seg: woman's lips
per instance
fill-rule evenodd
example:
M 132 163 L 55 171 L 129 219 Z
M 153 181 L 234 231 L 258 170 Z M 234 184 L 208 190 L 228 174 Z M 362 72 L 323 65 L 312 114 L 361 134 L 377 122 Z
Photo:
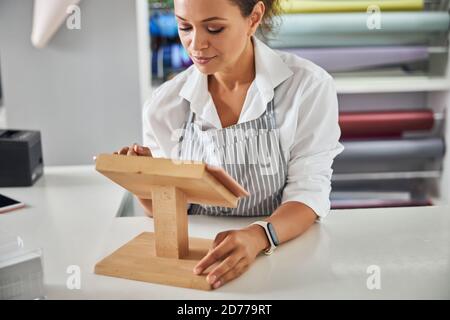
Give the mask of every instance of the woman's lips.
M 216 57 L 196 57 L 194 56 L 192 57 L 195 62 L 201 65 L 205 65 L 211 61 L 211 60 L 215 58 Z

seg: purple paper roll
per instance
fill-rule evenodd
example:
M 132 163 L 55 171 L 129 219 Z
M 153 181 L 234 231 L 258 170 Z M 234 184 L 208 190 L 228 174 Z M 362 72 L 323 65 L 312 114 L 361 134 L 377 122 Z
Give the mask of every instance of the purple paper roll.
M 426 46 L 390 46 L 388 47 L 360 47 L 338 48 L 305 48 L 291 49 L 293 48 L 279 49 L 281 50 L 295 54 L 303 58 L 310 60 L 330 72 L 351 71 L 376 67 L 402 64 L 420 61 L 427 60 L 430 55 Z

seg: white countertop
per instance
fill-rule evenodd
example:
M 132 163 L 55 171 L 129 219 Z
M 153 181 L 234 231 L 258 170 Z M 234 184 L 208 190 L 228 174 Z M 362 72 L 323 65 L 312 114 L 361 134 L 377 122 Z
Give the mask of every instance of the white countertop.
M 273 255 L 259 257 L 249 271 L 236 280 L 215 291 L 206 292 L 95 275 L 93 269 L 96 262 L 143 231 L 153 231 L 153 220 L 145 217 L 115 218 L 123 193 L 122 189 L 94 171 L 94 167 L 46 167 L 45 175 L 31 188 L 0 188 L 0 193 L 24 201 L 29 207 L 0 215 L 0 229 L 21 237 L 26 247 L 41 247 L 44 253 L 45 288 L 49 299 L 267 299 L 370 299 L 425 298 L 450 299 L 450 207 L 438 207 L 344 210 L 335 211 L 322 223 L 317 223 L 302 236 L 279 247 Z M 255 220 L 246 218 L 228 218 L 189 216 L 189 231 L 191 236 L 212 238 L 220 231 L 244 226 Z M 81 289 L 68 290 L 65 283 L 70 275 L 65 272 L 70 264 L 81 267 Z M 367 268 L 372 265 L 380 266 L 381 289 L 368 290 L 366 283 L 369 276 Z

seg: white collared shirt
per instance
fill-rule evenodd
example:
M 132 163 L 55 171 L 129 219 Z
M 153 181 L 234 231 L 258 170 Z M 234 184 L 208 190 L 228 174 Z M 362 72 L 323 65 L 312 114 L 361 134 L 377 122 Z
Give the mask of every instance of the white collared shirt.
M 281 146 L 288 163 L 288 172 L 286 185 L 283 192 L 282 203 L 293 201 L 301 202 L 313 209 L 321 219 L 329 213 L 332 169 L 333 158 L 343 151 L 343 146 L 339 143 L 340 133 L 338 122 L 338 105 L 336 91 L 332 77 L 325 71 L 311 62 L 289 53 L 273 50 L 253 36 L 254 43 L 256 76 L 248 91 L 238 123 L 242 123 L 259 118 L 265 111 L 268 103 L 274 98 L 276 120 L 280 133 Z M 195 121 L 205 130 L 216 128 L 221 129 L 221 122 L 208 89 L 207 75 L 202 74 L 195 66 L 192 66 L 155 90 L 145 105 L 143 112 L 144 144 L 150 148 L 154 157 L 173 158 L 176 153 L 179 133 L 188 117 L 190 108 L 196 113 Z

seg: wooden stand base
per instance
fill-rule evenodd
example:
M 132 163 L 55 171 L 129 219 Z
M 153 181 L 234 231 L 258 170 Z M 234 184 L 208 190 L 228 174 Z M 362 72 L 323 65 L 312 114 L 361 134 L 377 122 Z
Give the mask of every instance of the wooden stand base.
M 196 238 L 189 238 L 189 253 L 186 258 L 180 259 L 168 258 L 164 258 L 156 256 L 155 238 L 155 233 L 144 232 L 96 264 L 95 269 L 96 274 L 154 283 L 162 284 L 195 289 L 207 290 L 211 290 L 211 286 L 206 280 L 206 274 L 200 275 L 194 275 L 193 270 L 194 266 L 206 255 L 212 244 L 212 240 Z
M 95 274 L 196 289 L 211 290 L 211 286 L 206 280 L 206 274 L 218 264 L 211 265 L 202 275 L 193 275 L 193 268 L 208 252 L 212 245 L 212 240 L 193 238 L 188 238 L 188 226 L 187 207 L 189 203 L 206 204 L 233 208 L 237 207 L 239 198 L 250 194 L 221 168 L 216 168 L 203 164 L 184 164 L 168 159 L 145 157 L 132 157 L 121 155 L 109 155 L 103 154 L 96 157 L 96 170 L 140 198 L 152 200 L 152 209 L 155 233 L 143 233 L 95 265 Z

